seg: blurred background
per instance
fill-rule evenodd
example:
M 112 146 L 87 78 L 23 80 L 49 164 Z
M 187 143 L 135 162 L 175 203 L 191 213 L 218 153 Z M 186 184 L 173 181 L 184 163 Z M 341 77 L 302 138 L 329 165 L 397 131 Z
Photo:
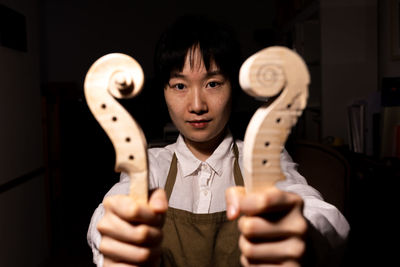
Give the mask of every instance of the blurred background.
M 288 140 L 287 148 L 299 166 L 299 171 L 332 203 L 339 207 L 352 226 L 348 250 L 344 266 L 377 266 L 395 259 L 395 247 L 386 242 L 398 236 L 395 222 L 400 159 L 400 0 L 302 0 L 192 1 L 64 0 L 0 0 L 0 266 L 8 267 L 31 266 L 93 266 L 91 252 L 86 242 L 86 234 L 92 213 L 111 186 L 119 180 L 119 174 L 114 172 L 114 150 L 110 141 L 93 117 L 86 104 L 83 92 L 83 82 L 88 69 L 99 57 L 112 52 L 124 53 L 134 57 L 141 65 L 146 76 L 144 91 L 137 97 L 128 101 L 120 101 L 142 127 L 150 147 L 170 142 L 174 132 L 163 104 L 162 90 L 153 87 L 153 54 L 156 42 L 161 33 L 177 16 L 188 13 L 204 14 L 228 24 L 234 28 L 241 43 L 243 60 L 266 46 L 283 45 L 295 50 L 305 59 L 311 75 L 310 95 L 307 107 Z M 249 120 L 260 103 L 240 92 L 238 102 L 233 112 L 239 137 L 243 135 Z

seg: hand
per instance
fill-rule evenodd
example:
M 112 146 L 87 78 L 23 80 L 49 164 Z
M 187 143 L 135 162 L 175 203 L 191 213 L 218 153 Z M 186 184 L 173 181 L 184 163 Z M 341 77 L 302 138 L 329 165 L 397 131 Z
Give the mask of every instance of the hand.
M 302 213 L 303 205 L 303 201 L 301 197 L 296 194 L 282 191 L 274 187 L 269 188 L 260 193 L 246 193 L 244 187 L 233 187 L 228 189 L 226 193 L 227 207 L 227 215 L 229 219 L 234 219 L 238 218 L 240 214 L 244 214 L 239 220 L 238 224 L 241 235 L 239 241 L 239 246 L 242 253 L 241 258 L 241 262 L 243 266 L 300 266 L 300 262 L 305 250 L 305 234 L 307 230 L 307 223 Z
M 100 250 L 104 256 L 104 267 L 115 266 L 154 266 L 159 260 L 161 253 L 162 230 L 161 230 L 168 205 L 164 190 L 158 189 L 152 194 L 148 203 L 140 205 L 127 195 L 118 195 L 107 197 L 103 202 L 105 213 L 103 217 L 98 223 L 97 228 L 102 236 L 100 246 Z

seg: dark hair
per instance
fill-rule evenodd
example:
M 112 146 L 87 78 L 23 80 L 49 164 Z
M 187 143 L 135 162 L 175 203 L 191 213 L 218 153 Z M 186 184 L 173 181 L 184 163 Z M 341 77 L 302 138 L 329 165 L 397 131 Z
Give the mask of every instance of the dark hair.
M 233 32 L 228 26 L 211 20 L 203 16 L 194 16 L 186 15 L 177 19 L 163 34 L 157 44 L 154 61 L 156 86 L 164 88 L 169 81 L 171 72 L 177 70 L 182 71 L 184 66 L 186 54 L 194 47 L 199 47 L 201 52 L 206 69 L 209 70 L 211 61 L 214 61 L 219 68 L 222 74 L 228 78 L 233 88 L 238 87 L 238 75 L 241 59 L 239 44 Z

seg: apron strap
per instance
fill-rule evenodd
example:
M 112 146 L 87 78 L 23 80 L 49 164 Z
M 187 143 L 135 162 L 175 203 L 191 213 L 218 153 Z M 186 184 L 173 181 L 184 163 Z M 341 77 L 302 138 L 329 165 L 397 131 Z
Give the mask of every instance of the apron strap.
M 174 152 L 172 159 L 164 190 L 165 189 L 166 192 L 168 201 L 169 201 L 176 179 L 177 171 L 177 158 L 175 153 Z M 233 151 L 235 159 L 233 168 L 235 183 L 238 186 L 244 186 L 244 182 L 243 178 L 238 161 L 239 159 L 239 154 L 237 145 L 234 142 L 233 147 Z
M 238 161 L 239 159 L 239 155 L 238 148 L 236 144 L 237 143 L 234 143 L 233 148 L 233 152 L 235 157 L 234 166 L 234 174 L 235 184 L 238 186 L 244 186 L 244 180 L 242 176 L 242 175 Z
M 172 159 L 167 179 L 164 190 L 166 191 L 167 199 L 169 201 L 176 179 L 177 173 L 177 158 L 175 153 L 174 152 Z

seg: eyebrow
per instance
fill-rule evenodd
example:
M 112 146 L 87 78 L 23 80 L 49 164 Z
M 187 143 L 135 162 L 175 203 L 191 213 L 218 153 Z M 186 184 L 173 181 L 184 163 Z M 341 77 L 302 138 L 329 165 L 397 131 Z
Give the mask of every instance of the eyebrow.
M 214 71 L 208 71 L 206 75 L 206 79 L 207 78 L 218 75 L 222 75 L 222 72 L 220 70 L 216 70 Z M 170 77 L 171 78 L 185 78 L 185 75 L 182 74 L 178 72 L 173 72 Z

